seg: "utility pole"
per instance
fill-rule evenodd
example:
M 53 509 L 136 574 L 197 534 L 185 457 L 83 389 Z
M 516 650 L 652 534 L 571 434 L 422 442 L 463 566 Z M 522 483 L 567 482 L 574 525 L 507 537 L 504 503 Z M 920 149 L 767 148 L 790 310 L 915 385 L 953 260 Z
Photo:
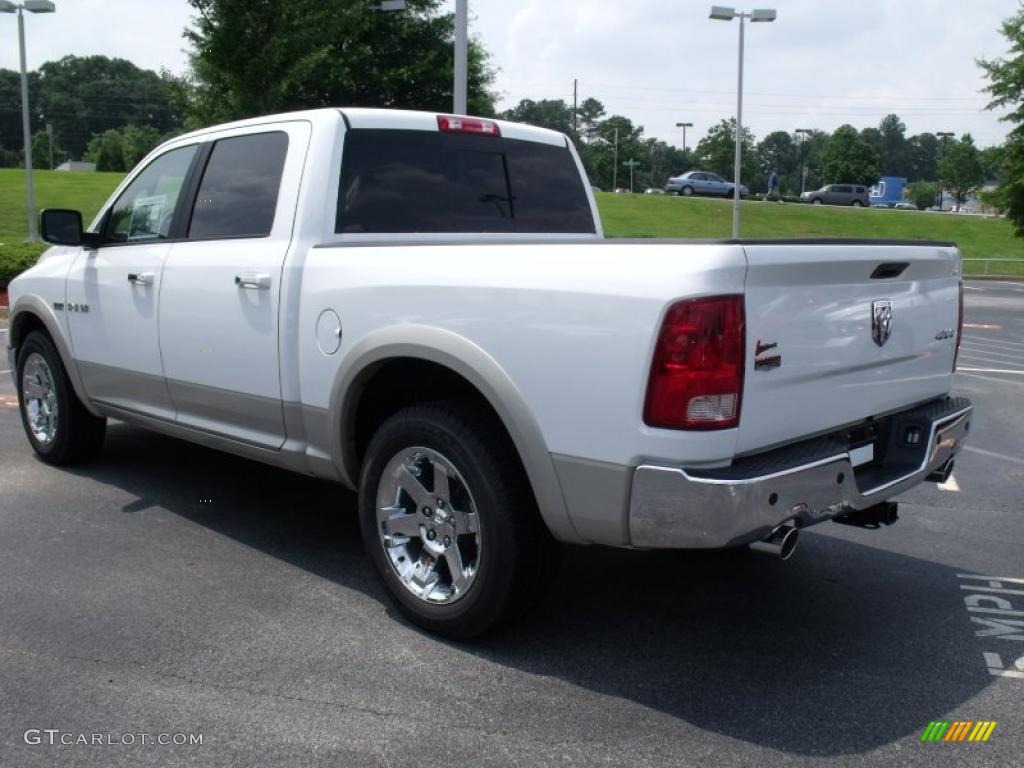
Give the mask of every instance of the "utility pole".
M 51 123 L 47 123 L 46 128 L 48 137 L 49 157 L 49 164 L 51 172 L 54 168 L 53 157 L 53 128 Z
M 455 37 L 454 86 L 453 90 L 454 98 L 453 110 L 455 114 L 467 114 L 468 70 L 468 0 L 456 0 Z
M 578 79 L 574 79 L 573 92 L 573 111 L 572 115 L 573 123 L 573 130 L 574 138 L 578 138 L 578 127 L 577 123 L 578 109 Z
M 944 157 L 946 152 L 949 139 L 954 136 L 954 132 L 945 131 L 935 133 L 939 139 L 941 148 L 940 159 Z M 939 213 L 943 211 L 943 196 L 944 179 L 940 176 L 938 194 L 938 207 Z
M 618 148 L 619 142 L 619 130 L 617 126 L 614 130 L 614 144 L 613 167 L 613 179 L 612 192 L 614 193 L 617 189 Z
M 802 128 L 797 128 L 795 132 L 799 138 L 799 153 L 801 165 L 800 169 L 801 183 L 800 193 L 802 196 L 805 191 L 805 183 L 807 174 L 806 163 L 806 159 L 804 151 L 806 137 L 813 133 L 812 129 Z

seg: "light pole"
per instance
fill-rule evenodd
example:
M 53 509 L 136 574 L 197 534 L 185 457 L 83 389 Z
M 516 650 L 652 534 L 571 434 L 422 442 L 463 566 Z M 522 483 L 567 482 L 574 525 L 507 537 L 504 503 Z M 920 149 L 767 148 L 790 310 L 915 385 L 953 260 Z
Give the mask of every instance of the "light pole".
M 26 180 L 26 194 L 28 229 L 27 242 L 38 242 L 37 224 L 34 210 L 35 205 L 32 162 L 28 91 L 23 10 L 33 13 L 55 13 L 55 6 L 52 0 L 25 0 L 20 5 L 8 0 L 0 0 L 0 13 L 18 13 L 18 28 L 19 34 L 22 119 Z
M 686 135 L 687 128 L 693 127 L 693 122 L 680 122 L 676 123 L 676 127 L 681 127 L 683 130 L 683 153 L 685 158 L 687 148 Z
M 802 137 L 799 142 L 801 167 L 800 165 L 801 185 L 800 193 L 802 197 L 805 190 L 806 170 L 806 160 L 803 149 L 806 141 L 806 137 L 813 133 L 812 129 L 803 128 L 799 128 L 794 131 L 797 135 Z
M 940 145 L 942 149 L 942 157 L 944 157 L 949 139 L 956 135 L 952 132 L 946 131 L 938 132 L 935 134 L 940 140 Z M 941 171 L 940 174 L 938 196 L 938 208 L 939 212 L 943 212 L 943 189 L 944 181 L 941 176 Z
M 614 132 L 614 143 L 613 166 L 613 182 L 612 189 L 613 193 L 617 191 L 617 175 L 618 159 L 619 131 L 618 127 L 615 127 Z
M 468 68 L 468 0 L 456 0 L 454 82 L 453 88 L 454 100 L 453 110 L 455 114 L 467 114 Z
M 738 73 L 736 126 L 734 167 L 734 191 L 732 238 L 738 240 L 740 232 L 739 223 L 740 218 L 742 133 L 742 102 L 744 43 L 744 21 L 749 18 L 753 22 L 774 22 L 778 16 L 775 9 L 755 9 L 750 12 L 737 12 L 733 7 L 713 6 L 708 17 L 715 20 L 730 21 L 735 18 L 739 19 Z

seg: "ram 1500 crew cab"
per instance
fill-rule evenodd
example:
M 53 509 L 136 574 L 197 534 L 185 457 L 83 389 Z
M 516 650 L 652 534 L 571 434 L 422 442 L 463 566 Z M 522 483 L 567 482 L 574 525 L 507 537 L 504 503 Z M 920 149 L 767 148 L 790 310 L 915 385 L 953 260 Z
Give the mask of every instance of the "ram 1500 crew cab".
M 108 417 L 357 488 L 363 541 L 390 595 L 415 622 L 451 637 L 471 637 L 526 605 L 549 576 L 555 541 L 642 548 L 724 548 L 752 544 L 787 556 L 801 527 L 829 520 L 872 526 L 895 519 L 892 497 L 922 481 L 946 477 L 970 425 L 972 405 L 950 394 L 961 323 L 960 257 L 954 245 L 934 242 L 605 240 L 590 186 L 573 146 L 562 134 L 523 125 L 457 116 L 360 109 L 323 109 L 216 126 L 173 139 L 152 152 L 121 184 L 87 229 L 76 211 L 45 210 L 41 228 L 53 248 L 10 285 L 11 321 L 7 344 L 28 441 L 42 460 L 63 465 L 98 453 Z

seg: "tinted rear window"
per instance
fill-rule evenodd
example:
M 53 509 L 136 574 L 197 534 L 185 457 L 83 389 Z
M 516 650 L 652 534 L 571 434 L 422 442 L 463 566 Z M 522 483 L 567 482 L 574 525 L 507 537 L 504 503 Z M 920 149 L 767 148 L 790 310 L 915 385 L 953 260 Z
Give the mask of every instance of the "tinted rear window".
M 335 231 L 342 233 L 456 233 L 478 232 L 593 233 L 595 229 L 585 188 L 568 148 L 512 139 L 403 130 L 352 130 L 346 134 Z
M 191 239 L 264 237 L 270 234 L 276 210 L 280 184 L 288 146 L 288 135 L 280 131 L 227 138 L 216 142 L 206 167 L 193 210 L 189 234 Z

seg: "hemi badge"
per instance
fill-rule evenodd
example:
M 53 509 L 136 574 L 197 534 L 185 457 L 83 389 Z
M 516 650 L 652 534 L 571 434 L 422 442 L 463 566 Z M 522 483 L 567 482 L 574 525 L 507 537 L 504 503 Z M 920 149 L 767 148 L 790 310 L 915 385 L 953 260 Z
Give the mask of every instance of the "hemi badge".
M 765 357 L 761 357 L 764 353 L 777 348 L 778 342 L 763 343 L 758 339 L 755 349 L 755 370 L 770 370 L 781 366 L 782 360 L 781 355 L 772 355 Z

